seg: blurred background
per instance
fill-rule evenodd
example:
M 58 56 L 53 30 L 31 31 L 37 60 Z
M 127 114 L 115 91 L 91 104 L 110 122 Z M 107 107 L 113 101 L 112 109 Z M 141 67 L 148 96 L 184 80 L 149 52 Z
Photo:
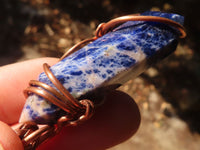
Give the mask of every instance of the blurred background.
M 135 136 L 125 142 L 110 149 L 111 150 L 130 150 L 134 149 L 141 150 L 151 149 L 156 150 L 200 150 L 200 54 L 199 45 L 200 41 L 200 0 L 105 0 L 75 0 L 71 1 L 63 0 L 0 0 L 0 66 L 29 59 L 47 56 L 54 57 L 60 57 L 65 51 L 78 42 L 82 40 L 93 36 L 95 29 L 99 23 L 108 21 L 113 18 L 123 15 L 142 12 L 149 10 L 158 10 L 177 13 L 185 16 L 185 25 L 187 36 L 185 39 L 181 39 L 176 51 L 166 59 L 160 63 L 149 69 L 139 77 L 131 80 L 121 87 L 120 90 L 124 91 L 134 98 L 140 108 L 142 119 L 141 125 L 139 130 Z

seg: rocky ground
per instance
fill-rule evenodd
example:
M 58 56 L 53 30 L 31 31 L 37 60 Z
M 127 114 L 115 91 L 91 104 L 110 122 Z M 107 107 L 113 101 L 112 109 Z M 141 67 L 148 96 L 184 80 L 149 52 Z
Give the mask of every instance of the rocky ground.
M 46 56 L 54 56 L 59 57 L 68 49 L 76 43 L 92 36 L 96 27 L 100 23 L 121 15 L 140 12 L 151 9 L 156 10 L 162 10 L 179 13 L 186 17 L 185 27 L 188 34 L 187 38 L 181 41 L 176 51 L 166 59 L 148 70 L 139 77 L 131 80 L 121 87 L 120 90 L 124 91 L 134 98 L 140 108 L 142 119 L 140 128 L 136 135 L 127 141 L 110 149 L 111 150 L 130 150 L 134 149 L 143 150 L 147 149 L 160 150 L 200 150 L 200 96 L 199 92 L 200 86 L 200 55 L 198 47 L 200 40 L 200 20 L 196 19 L 200 17 L 199 10 L 200 2 L 197 0 L 186 1 L 188 0 L 178 1 L 153 1 L 136 0 L 132 1 L 128 0 L 86 0 L 88 1 L 74 0 L 69 2 L 60 0 L 55 1 L 45 0 L 20 0 L 16 1 L 8 0 L 0 0 L 0 65 L 3 65 L 18 61 Z

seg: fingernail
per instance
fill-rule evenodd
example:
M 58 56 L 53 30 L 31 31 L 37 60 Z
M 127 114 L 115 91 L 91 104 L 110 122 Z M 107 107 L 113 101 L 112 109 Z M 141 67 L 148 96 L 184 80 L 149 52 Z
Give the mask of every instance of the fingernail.
M 4 150 L 4 149 L 1 143 L 0 144 L 0 150 Z

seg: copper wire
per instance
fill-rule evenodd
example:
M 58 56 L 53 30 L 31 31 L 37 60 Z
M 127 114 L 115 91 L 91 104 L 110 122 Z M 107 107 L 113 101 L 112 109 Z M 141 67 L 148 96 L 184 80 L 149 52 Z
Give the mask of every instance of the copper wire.
M 186 35 L 185 30 L 184 32 L 184 27 L 180 24 L 172 20 L 166 18 L 154 16 L 143 16 L 127 15 L 129 16 L 125 16 L 119 17 L 110 21 L 106 23 L 100 24 L 100 26 L 96 32 L 96 36 L 99 37 L 100 37 L 112 30 L 114 28 L 125 22 L 130 21 L 142 21 L 157 22 L 166 24 L 174 27 L 178 29 L 180 32 L 181 33 L 180 38 L 184 38 Z
M 42 143 L 60 132 L 64 125 L 65 126 L 74 126 L 83 122 L 89 119 L 92 115 L 94 110 L 94 106 L 92 102 L 89 100 L 81 100 L 80 103 L 85 106 L 85 112 L 77 118 L 75 119 L 71 116 L 62 116 L 62 117 L 58 119 L 57 123 L 54 125 L 49 125 L 47 124 L 38 126 L 36 123 L 30 122 L 23 123 L 19 129 L 18 130 L 18 134 L 22 141 L 25 150 L 32 150 L 36 148 Z
M 92 38 L 84 40 L 78 43 L 68 50 L 60 59 L 61 60 L 62 60 L 66 57 L 75 52 L 85 45 L 90 43 L 102 36 L 111 31 L 118 26 L 128 21 L 145 21 L 154 22 L 163 23 L 171 26 L 179 30 L 180 34 L 180 38 L 184 38 L 186 35 L 186 33 L 184 27 L 180 24 L 172 20 L 166 18 L 154 16 L 140 16 L 139 14 L 135 14 L 133 15 L 129 15 L 120 17 L 113 19 L 106 23 L 101 23 L 97 28 L 95 32 L 95 36 Z
M 23 123 L 20 129 L 16 130 L 24 145 L 24 150 L 34 149 L 43 142 L 48 139 L 52 137 L 56 134 L 61 130 L 63 126 L 72 125 L 76 125 L 82 123 L 82 122 L 87 120 L 93 115 L 94 109 L 94 105 L 92 101 L 85 99 L 86 100 L 81 100 L 79 101 L 74 98 L 56 78 L 50 70 L 49 65 L 45 63 L 43 66 L 45 74 L 58 90 L 58 91 L 52 87 L 42 82 L 34 80 L 31 80 L 29 84 L 31 86 L 24 90 L 25 97 L 26 96 L 27 97 L 30 93 L 34 93 L 42 97 L 51 102 L 62 109 L 68 113 L 68 115 L 67 116 L 63 116 L 56 121 L 58 122 L 54 125 L 43 125 L 42 127 L 38 127 L 38 125 L 32 122 Z
M 44 98 L 68 113 L 68 115 L 60 117 L 55 125 L 47 125 L 39 126 L 35 123 L 31 122 L 23 123 L 20 128 L 16 130 L 16 131 L 24 144 L 24 150 L 34 149 L 40 144 L 46 140 L 50 138 L 56 134 L 61 130 L 63 126 L 72 125 L 76 125 L 84 121 L 89 119 L 93 114 L 94 110 L 94 105 L 92 101 L 88 100 L 81 100 L 79 101 L 73 97 L 54 75 L 49 68 L 50 67 L 46 62 L 43 66 L 44 72 L 48 78 L 53 84 L 56 88 L 56 89 L 42 82 L 35 80 L 31 80 L 29 83 L 30 86 L 24 90 L 25 97 L 28 97 L 32 92 Z M 112 20 L 106 23 L 102 23 L 97 27 L 95 35 L 93 38 L 84 40 L 85 41 L 80 42 L 67 51 L 60 59 L 61 61 L 66 57 L 75 52 L 85 45 L 93 41 L 107 33 L 111 31 L 118 26 L 123 23 L 129 21 L 143 21 L 158 22 L 166 24 L 174 27 L 179 30 L 181 34 L 180 39 L 186 36 L 183 26 L 176 22 L 166 18 L 151 16 L 141 16 L 137 15 L 132 15 L 120 17 Z
M 72 115 L 79 110 L 79 111 L 84 109 L 84 106 L 69 93 L 65 88 L 58 80 L 49 69 L 49 65 L 45 63 L 46 64 L 43 64 L 44 71 L 48 78 L 54 85 L 58 90 L 58 91 L 50 86 L 42 82 L 35 80 L 31 80 L 29 84 L 31 86 L 24 90 L 24 93 L 26 97 L 31 93 L 34 93 L 44 98 L 54 104 L 68 113 L 72 114 Z M 38 88 L 39 87 L 41 88 Z
M 62 60 L 66 57 L 78 50 L 83 46 L 97 39 L 97 37 L 92 37 L 94 38 L 87 39 L 80 42 L 76 44 L 67 51 L 60 59 L 61 60 Z

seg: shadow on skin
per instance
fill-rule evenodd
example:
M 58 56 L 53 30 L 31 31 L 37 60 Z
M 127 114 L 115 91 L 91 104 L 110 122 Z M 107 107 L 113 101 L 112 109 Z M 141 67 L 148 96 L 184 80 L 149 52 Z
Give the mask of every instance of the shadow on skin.
M 95 115 L 89 120 L 82 124 L 75 127 L 65 127 L 59 134 L 49 141 L 41 146 L 40 149 L 43 150 L 59 149 L 78 150 L 82 149 L 83 150 L 103 150 L 107 148 L 111 147 L 124 141 L 131 137 L 138 130 L 140 122 L 140 115 L 139 110 L 137 105 L 132 98 L 128 95 L 122 92 L 118 91 L 114 91 L 107 95 L 105 103 L 103 105 L 96 109 Z

